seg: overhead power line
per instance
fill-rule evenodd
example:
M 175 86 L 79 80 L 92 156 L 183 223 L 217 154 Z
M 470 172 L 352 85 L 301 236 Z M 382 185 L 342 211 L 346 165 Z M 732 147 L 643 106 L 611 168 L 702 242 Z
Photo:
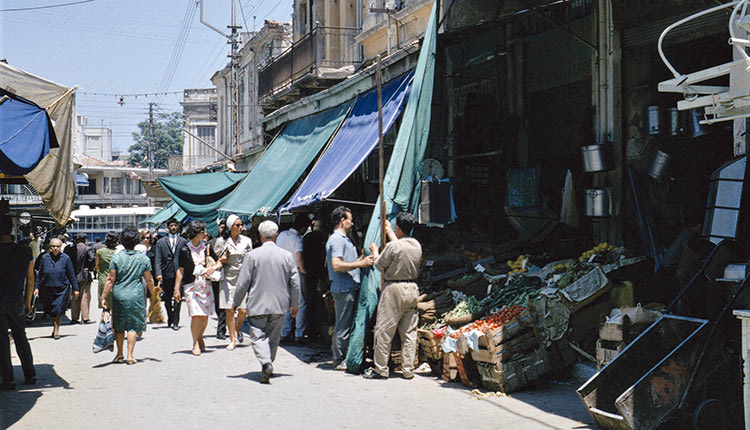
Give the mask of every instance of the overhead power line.
M 87 3 L 95 1 L 96 0 L 81 0 L 81 1 L 59 4 L 31 7 L 22 8 L 0 9 L 0 12 L 25 11 L 30 10 L 35 10 L 53 8 L 68 6 L 80 4 Z

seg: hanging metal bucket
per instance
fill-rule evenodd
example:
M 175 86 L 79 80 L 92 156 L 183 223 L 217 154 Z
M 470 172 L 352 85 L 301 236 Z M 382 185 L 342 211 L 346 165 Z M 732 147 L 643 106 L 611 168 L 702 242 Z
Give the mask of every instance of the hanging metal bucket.
M 612 168 L 608 156 L 607 145 L 601 144 L 595 144 L 582 147 L 583 168 L 584 172 L 597 172 L 609 170 Z
M 690 134 L 692 138 L 695 138 L 703 136 L 707 134 L 707 125 L 700 124 L 700 121 L 703 119 L 702 110 L 703 109 L 697 108 L 691 110 L 689 114 L 690 122 Z
M 664 133 L 664 129 L 662 109 L 658 106 L 654 105 L 655 106 L 647 106 L 645 114 L 645 125 L 648 135 L 660 135 Z
M 656 180 L 660 180 L 665 177 L 670 163 L 671 157 L 670 155 L 660 150 L 657 150 L 652 161 L 651 166 L 649 171 L 649 175 L 652 179 Z
M 586 189 L 585 194 L 585 215 L 591 217 L 606 217 L 610 216 L 610 208 L 609 195 L 607 189 L 599 188 L 593 188 L 591 189 Z
M 679 110 L 675 107 L 673 107 L 668 109 L 667 113 L 669 129 L 669 136 L 680 137 L 687 135 L 687 120 L 685 112 Z

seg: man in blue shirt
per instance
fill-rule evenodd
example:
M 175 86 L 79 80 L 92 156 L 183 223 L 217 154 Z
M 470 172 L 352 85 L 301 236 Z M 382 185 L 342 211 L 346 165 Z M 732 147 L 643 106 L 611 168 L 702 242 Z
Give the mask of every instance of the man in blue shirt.
M 331 214 L 331 224 L 336 227 L 326 243 L 326 253 L 329 279 L 331 280 L 331 289 L 335 302 L 336 319 L 333 340 L 333 363 L 334 369 L 343 371 L 347 369 L 344 360 L 346 355 L 350 333 L 357 302 L 360 285 L 360 268 L 372 266 L 375 257 L 362 255 L 358 257 L 355 246 L 349 238 L 348 234 L 354 226 L 351 210 L 343 206 L 338 206 Z

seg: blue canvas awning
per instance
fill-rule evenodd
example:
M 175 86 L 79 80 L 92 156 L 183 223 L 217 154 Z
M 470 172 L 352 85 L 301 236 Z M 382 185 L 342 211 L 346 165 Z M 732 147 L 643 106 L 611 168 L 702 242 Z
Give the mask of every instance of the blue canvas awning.
M 351 112 L 330 144 L 304 181 L 289 200 L 279 208 L 279 212 L 289 211 L 295 208 L 309 205 L 327 198 L 361 165 L 377 145 L 379 129 L 378 118 L 378 104 L 377 89 L 372 89 L 357 98 Z M 409 94 L 413 71 L 388 82 L 382 87 L 383 113 L 383 133 L 385 134 L 395 122 Z
M 46 111 L 31 101 L 15 96 L 0 89 L 0 114 L 0 166 L 0 171 L 10 175 L 23 175 L 33 170 L 42 159 L 48 154 L 51 147 L 58 147 L 56 136 L 50 119 Z
M 291 121 L 270 145 L 261 158 L 220 208 L 219 212 L 223 218 L 233 213 L 245 219 L 251 218 L 257 214 L 273 213 L 274 209 L 279 205 L 341 124 L 352 105 L 351 101 L 318 113 Z
M 76 186 L 86 187 L 89 186 L 88 175 L 85 173 L 76 173 Z

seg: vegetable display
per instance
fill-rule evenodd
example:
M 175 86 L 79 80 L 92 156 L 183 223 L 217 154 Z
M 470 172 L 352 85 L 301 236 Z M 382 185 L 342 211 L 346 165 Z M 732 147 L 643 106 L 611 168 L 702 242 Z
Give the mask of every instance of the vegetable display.
M 506 264 L 511 269 L 509 273 L 515 273 L 526 272 L 531 265 L 528 255 L 520 254 L 515 261 L 509 259 Z
M 515 306 L 506 306 L 498 312 L 473 322 L 462 327 L 457 331 L 451 334 L 450 337 L 457 339 L 460 334 L 468 332 L 472 330 L 478 330 L 483 332 L 487 329 L 491 330 L 495 330 L 502 326 L 517 316 L 522 312 L 528 308 L 524 306 L 517 305 Z

